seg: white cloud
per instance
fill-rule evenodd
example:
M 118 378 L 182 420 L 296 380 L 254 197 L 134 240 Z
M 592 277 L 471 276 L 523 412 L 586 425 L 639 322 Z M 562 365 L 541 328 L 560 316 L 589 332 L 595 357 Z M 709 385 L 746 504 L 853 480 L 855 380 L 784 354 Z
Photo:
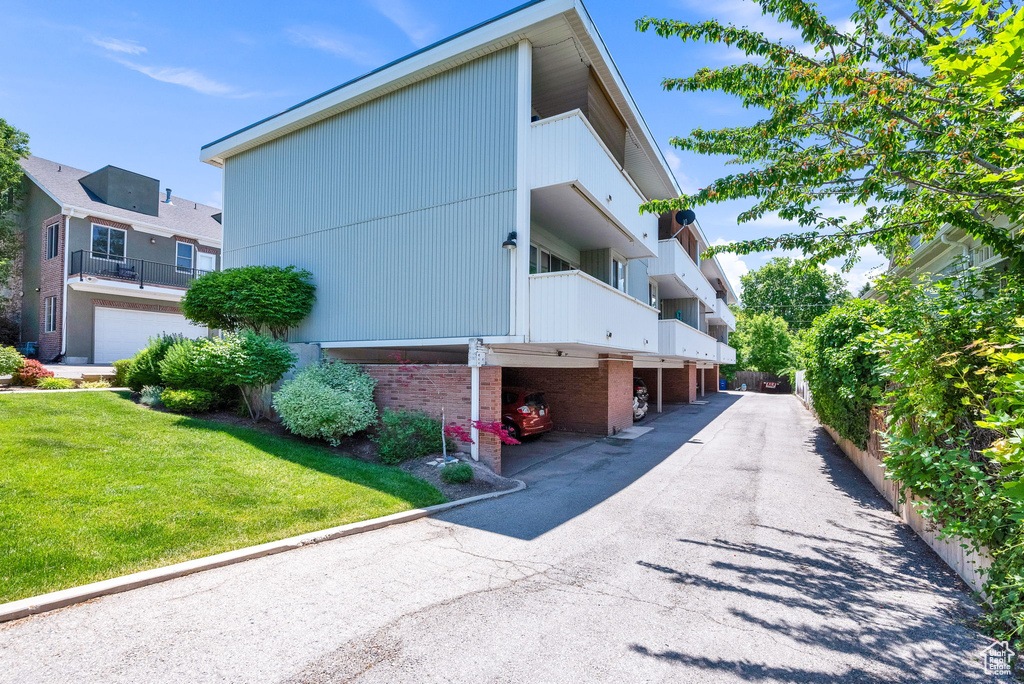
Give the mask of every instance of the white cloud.
M 294 27 L 286 31 L 294 44 L 316 49 L 348 60 L 364 66 L 378 66 L 385 61 L 383 56 L 373 43 L 362 37 L 350 35 L 340 31 L 333 31 L 327 32 L 314 27 Z
M 841 270 L 844 260 L 839 258 L 823 265 L 828 273 L 837 273 L 843 277 L 847 284 L 847 288 L 852 294 L 857 295 L 865 284 L 873 281 L 887 269 L 888 259 L 881 254 L 872 246 L 864 246 L 858 252 L 859 261 L 847 272 L 843 273 Z
M 698 188 L 694 179 L 689 176 L 683 171 L 684 167 L 682 158 L 671 148 L 663 150 L 665 158 L 683 193 L 688 194 L 693 194 Z
M 113 52 L 135 55 L 141 54 L 147 52 L 147 48 L 132 40 L 125 40 L 113 38 L 103 38 L 93 37 L 89 40 L 94 44 L 108 51 Z
M 156 80 L 186 87 L 203 94 L 224 97 L 249 97 L 254 93 L 244 93 L 232 86 L 212 79 L 195 70 L 177 67 L 161 67 L 144 65 L 122 60 L 116 60 L 122 65 Z
M 437 33 L 437 25 L 426 20 L 419 11 L 405 0 L 369 0 L 369 4 L 398 27 L 416 47 L 426 46 L 435 40 Z
M 737 293 L 741 293 L 741 276 L 746 275 L 750 270 L 748 266 L 741 256 L 733 253 L 719 253 L 716 257 L 727 279 Z M 723 245 L 729 242 L 719 237 L 713 244 L 713 246 Z

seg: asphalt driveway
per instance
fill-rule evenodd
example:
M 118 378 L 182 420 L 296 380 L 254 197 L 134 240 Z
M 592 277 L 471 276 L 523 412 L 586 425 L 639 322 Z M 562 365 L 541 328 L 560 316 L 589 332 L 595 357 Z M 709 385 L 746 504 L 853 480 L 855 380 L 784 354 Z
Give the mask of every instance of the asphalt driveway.
M 977 611 L 953 573 L 888 510 L 888 506 L 793 397 L 723 393 L 649 423 L 656 430 L 630 443 L 603 441 L 525 470 L 526 491 L 423 520 L 204 573 L 0 626 L 0 682 L 496 682 L 969 681 L 985 679 L 976 656 L 989 641 L 968 626 Z

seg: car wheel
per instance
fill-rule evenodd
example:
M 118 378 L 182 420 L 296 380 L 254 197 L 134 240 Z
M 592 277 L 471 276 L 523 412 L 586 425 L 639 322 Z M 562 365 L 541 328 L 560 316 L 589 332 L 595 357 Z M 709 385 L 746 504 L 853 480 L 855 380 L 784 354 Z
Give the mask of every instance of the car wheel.
M 518 441 L 521 441 L 521 432 L 518 426 L 514 423 L 510 422 L 507 422 L 503 424 L 505 428 L 508 435 L 512 438 Z

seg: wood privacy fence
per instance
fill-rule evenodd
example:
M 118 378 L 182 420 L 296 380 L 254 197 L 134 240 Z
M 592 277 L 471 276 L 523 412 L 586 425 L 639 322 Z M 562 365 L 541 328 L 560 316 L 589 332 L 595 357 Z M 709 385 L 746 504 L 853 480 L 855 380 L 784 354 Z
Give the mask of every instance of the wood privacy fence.
M 745 383 L 747 391 L 761 392 L 762 382 L 772 382 L 777 383 L 773 393 L 792 393 L 792 387 L 787 377 L 766 373 L 750 371 L 740 371 L 735 374 L 735 378 L 727 383 L 727 389 L 734 390 L 738 390 Z

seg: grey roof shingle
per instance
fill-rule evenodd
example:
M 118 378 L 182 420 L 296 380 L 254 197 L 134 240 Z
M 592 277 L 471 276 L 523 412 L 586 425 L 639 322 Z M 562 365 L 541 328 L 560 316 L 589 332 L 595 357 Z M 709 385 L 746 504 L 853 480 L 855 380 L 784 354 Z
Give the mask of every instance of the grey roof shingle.
M 221 241 L 223 227 L 213 217 L 221 209 L 173 196 L 171 204 L 159 202 L 158 217 L 116 207 L 93 199 L 79 181 L 91 173 L 34 156 L 30 156 L 21 160 L 21 166 L 32 179 L 62 204 L 121 218 L 127 223 L 137 222 L 156 226 L 172 231 L 177 235 L 207 240 Z

